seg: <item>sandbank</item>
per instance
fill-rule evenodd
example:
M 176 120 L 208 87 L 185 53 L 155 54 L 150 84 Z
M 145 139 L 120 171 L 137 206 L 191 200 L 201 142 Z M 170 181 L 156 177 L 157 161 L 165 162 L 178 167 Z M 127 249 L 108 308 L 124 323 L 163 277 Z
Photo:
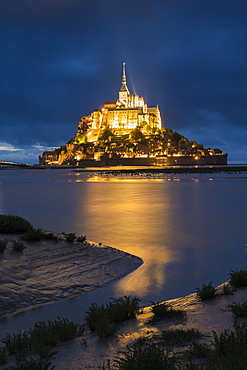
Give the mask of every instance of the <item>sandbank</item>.
M 1 298 L 0 311 L 0 318 L 10 314 L 22 312 L 28 309 L 63 300 L 79 296 L 106 285 L 124 276 L 139 267 L 143 262 L 140 258 L 114 248 L 97 243 L 87 241 L 83 243 L 75 241 L 71 242 L 66 241 L 65 234 L 55 234 L 59 239 L 58 241 L 46 240 L 31 242 L 25 242 L 26 248 L 21 252 L 13 250 L 12 244 L 11 240 L 18 240 L 21 235 L 15 234 L 0 234 L 0 240 L 5 239 L 9 240 L 5 251 L 0 253 L 0 294 Z
M 204 301 L 199 300 L 196 293 L 183 297 L 167 301 L 165 302 L 170 304 L 175 308 L 185 310 L 187 314 L 183 320 L 170 320 L 166 319 L 156 322 L 150 322 L 150 318 L 154 315 L 151 312 L 151 307 L 145 307 L 142 313 L 135 318 L 121 324 L 118 333 L 113 337 L 101 339 L 97 337 L 94 333 L 88 332 L 82 338 L 78 338 L 70 343 L 62 344 L 57 347 L 59 353 L 51 360 L 56 369 L 62 370 L 69 369 L 73 370 L 86 369 L 98 369 L 98 365 L 104 363 L 109 359 L 112 360 L 118 356 L 121 351 L 125 350 L 127 345 L 131 345 L 136 338 L 145 336 L 149 337 L 154 334 L 158 334 L 163 330 L 182 328 L 195 328 L 200 330 L 203 334 L 202 342 L 209 342 L 212 338 L 212 331 L 219 333 L 226 329 L 231 328 L 234 323 L 234 318 L 231 313 L 226 307 L 233 302 L 238 302 L 243 303 L 247 298 L 247 288 L 239 288 L 232 294 L 222 296 L 223 284 L 217 287 L 217 297 Z M 180 353 L 181 347 L 172 349 Z M 182 350 L 187 349 L 184 346 Z

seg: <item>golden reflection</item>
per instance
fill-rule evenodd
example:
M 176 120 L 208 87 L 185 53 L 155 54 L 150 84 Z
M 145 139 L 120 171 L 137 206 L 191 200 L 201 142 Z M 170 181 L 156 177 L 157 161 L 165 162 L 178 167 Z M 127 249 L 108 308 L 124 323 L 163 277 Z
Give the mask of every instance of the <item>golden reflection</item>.
M 170 241 L 176 238 L 173 232 L 172 224 L 174 217 L 172 212 L 173 204 L 170 194 L 169 189 L 157 186 L 155 182 L 137 181 L 126 183 L 124 178 L 123 181 L 96 182 L 84 188 L 84 197 L 91 200 L 80 205 L 90 219 L 90 223 L 94 225 L 93 236 L 93 240 L 138 256 L 143 259 L 144 264 L 130 274 L 126 276 L 114 285 L 117 295 L 133 295 L 144 296 L 151 292 L 155 292 L 159 293 L 164 287 L 166 280 L 166 266 L 172 262 L 176 258 L 176 251 L 171 246 Z M 157 240 L 165 240 L 161 245 L 157 245 Z M 169 186 L 169 182 L 165 183 Z M 121 270 L 121 263 L 119 267 Z
M 85 181 L 90 182 L 96 182 L 100 181 L 105 182 L 123 182 L 121 181 L 130 182 L 138 182 L 142 181 L 149 182 L 151 181 L 162 182 L 164 181 L 164 179 L 156 178 L 135 178 L 117 177 L 108 177 L 98 176 L 94 176 L 89 178 Z

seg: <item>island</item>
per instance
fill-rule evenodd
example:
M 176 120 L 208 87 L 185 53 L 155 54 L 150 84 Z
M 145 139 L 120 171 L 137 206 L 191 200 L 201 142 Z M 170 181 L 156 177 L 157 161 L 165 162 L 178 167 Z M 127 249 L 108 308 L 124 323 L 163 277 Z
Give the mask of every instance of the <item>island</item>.
M 45 151 L 39 158 L 40 165 L 69 165 L 83 167 L 91 167 L 114 166 L 120 165 L 125 166 L 178 166 L 211 165 L 227 165 L 227 153 L 224 153 L 219 149 L 204 148 L 204 145 L 198 143 L 194 140 L 189 140 L 185 137 L 169 128 L 163 127 L 159 107 L 148 107 L 143 97 L 130 93 L 127 83 L 125 63 L 123 63 L 121 88 L 118 93 L 118 99 L 115 101 L 106 101 L 102 108 L 94 110 L 90 115 L 81 117 L 78 126 L 77 131 L 74 138 L 70 140 L 64 145 L 52 151 Z

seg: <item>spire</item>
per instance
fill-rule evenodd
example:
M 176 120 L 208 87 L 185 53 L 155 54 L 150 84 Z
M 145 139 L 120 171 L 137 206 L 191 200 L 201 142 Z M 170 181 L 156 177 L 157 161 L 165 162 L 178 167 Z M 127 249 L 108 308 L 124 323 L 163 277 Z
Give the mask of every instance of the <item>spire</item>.
M 127 91 L 129 94 L 129 91 L 127 85 L 126 77 L 125 66 L 126 63 L 123 63 L 123 67 L 122 78 L 122 85 L 120 91 Z

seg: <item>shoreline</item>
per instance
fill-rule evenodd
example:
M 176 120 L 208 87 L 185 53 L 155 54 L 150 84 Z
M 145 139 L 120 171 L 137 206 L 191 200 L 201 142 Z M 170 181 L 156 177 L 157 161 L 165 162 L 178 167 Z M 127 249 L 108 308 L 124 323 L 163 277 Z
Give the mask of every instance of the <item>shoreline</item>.
M 51 362 L 55 369 L 64 370 L 70 369 L 75 370 L 91 368 L 96 368 L 109 359 L 113 361 L 120 352 L 126 349 L 126 346 L 131 346 L 135 339 L 144 337 L 150 338 L 154 335 L 160 334 L 162 330 L 194 328 L 200 330 L 203 334 L 203 341 L 209 343 L 212 338 L 212 330 L 218 334 L 224 330 L 232 327 L 234 323 L 234 319 L 231 313 L 227 310 L 227 306 L 233 302 L 237 302 L 242 303 L 246 301 L 247 293 L 247 288 L 239 288 L 232 294 L 222 295 L 223 287 L 224 283 L 217 287 L 217 297 L 208 300 L 200 301 L 195 292 L 186 296 L 164 301 L 175 309 L 183 309 L 186 313 L 186 319 L 181 321 L 174 319 L 170 320 L 166 319 L 154 322 L 149 320 L 152 317 L 151 306 L 147 306 L 142 309 L 142 313 L 138 314 L 136 319 L 131 319 L 121 323 L 118 331 L 116 335 L 108 338 L 100 339 L 94 333 L 87 331 L 83 336 L 67 342 L 56 345 L 57 354 L 51 358 Z M 129 273 L 142 264 L 143 262 L 140 258 L 129 254 L 120 250 L 107 246 L 100 246 L 95 243 L 85 243 L 86 250 L 91 250 L 105 252 L 99 256 L 116 255 L 121 259 L 127 261 L 128 271 L 123 275 L 115 277 L 113 281 Z M 46 241 L 44 242 L 29 242 L 27 248 L 35 248 L 38 244 L 43 243 L 48 244 L 54 248 L 55 242 Z M 28 314 L 30 307 L 19 310 L 19 319 L 23 321 L 23 315 Z M 0 319 L 10 321 L 12 314 L 8 314 Z M 76 242 L 74 247 L 81 249 L 84 244 Z M 0 239 L 4 239 L 11 235 L 1 234 Z M 22 330 L 28 329 L 28 325 L 23 323 Z M 182 348 L 173 348 L 174 352 L 180 352 Z M 72 247 L 70 243 L 63 241 L 62 244 L 66 244 Z M 117 263 L 117 269 L 118 275 L 120 270 Z M 130 261 L 135 264 L 130 266 Z M 114 259 L 114 263 L 120 261 Z M 111 283 L 106 281 L 105 285 Z M 94 270 L 98 270 L 98 265 Z M 87 345 L 82 345 L 83 341 Z M 5 333 L 12 332 L 7 330 Z M 7 256 L 11 254 L 10 250 Z M 60 236 L 63 234 L 55 234 Z
M 173 308 L 185 310 L 186 314 L 186 319 L 181 321 L 174 319 L 165 319 L 155 322 L 149 321 L 152 316 L 151 306 L 143 307 L 143 312 L 137 315 L 136 319 L 131 319 L 120 324 L 120 328 L 115 336 L 101 339 L 91 332 L 87 332 L 83 337 L 87 345 L 82 346 L 80 337 L 70 343 L 64 344 L 60 344 L 57 348 L 59 352 L 52 361 L 55 369 L 64 370 L 68 369 L 75 370 L 93 368 L 97 369 L 99 365 L 109 360 L 112 362 L 122 351 L 126 350 L 126 346 L 131 346 L 134 341 L 139 338 L 150 338 L 154 335 L 159 335 L 163 330 L 186 329 L 196 328 L 203 333 L 203 337 L 200 342 L 209 343 L 213 339 L 213 330 L 218 334 L 224 330 L 232 327 L 234 323 L 234 318 L 229 310 L 227 310 L 227 305 L 233 302 L 238 302 L 242 303 L 246 300 L 247 294 L 247 287 L 239 288 L 232 294 L 221 295 L 224 283 L 216 287 L 217 293 L 216 297 L 205 301 L 200 301 L 195 292 L 186 296 L 166 301 L 165 302 L 172 305 Z M 181 353 L 181 346 L 173 348 L 174 353 Z M 182 348 L 183 351 L 189 348 L 189 345 Z
M 121 278 L 130 273 L 142 265 L 143 261 L 141 258 L 111 247 L 88 241 L 84 243 L 65 241 L 65 234 L 52 233 L 60 238 L 58 241 L 45 241 L 25 242 L 26 246 L 23 252 L 12 251 L 11 240 L 16 240 L 20 238 L 21 234 L 0 234 L 0 240 L 8 239 L 9 240 L 6 250 L 0 254 L 1 264 L 1 278 L 0 276 L 2 302 L 0 309 L 0 319 L 1 319 L 33 309 L 65 300 L 75 298 L 103 287 Z

